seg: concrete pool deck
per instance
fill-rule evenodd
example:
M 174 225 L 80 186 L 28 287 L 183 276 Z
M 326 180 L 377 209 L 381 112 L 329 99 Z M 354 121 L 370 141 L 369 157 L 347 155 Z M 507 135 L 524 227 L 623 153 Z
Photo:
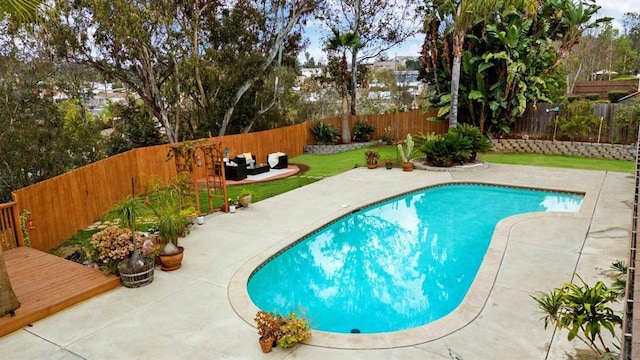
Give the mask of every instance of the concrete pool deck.
M 0 339 L 0 355 L 4 359 L 257 359 L 263 358 L 344 359 L 589 359 L 589 351 L 578 341 L 568 342 L 564 331 L 556 334 L 550 329 L 544 330 L 541 316 L 529 294 L 559 286 L 577 272 L 590 284 L 600 279 L 610 284 L 609 265 L 616 260 L 626 260 L 631 224 L 634 179 L 632 174 L 489 164 L 489 168 L 468 172 L 432 172 L 358 168 L 257 203 L 234 214 L 207 215 L 205 225 L 196 227 L 181 243 L 186 249 L 182 269 L 170 273 L 156 271 L 153 283 L 140 289 L 118 288 L 77 305 Z M 256 306 L 246 300 L 242 285 L 248 263 L 257 261 L 337 217 L 378 200 L 423 187 L 448 182 L 476 182 L 581 192 L 587 194 L 578 214 L 527 214 L 505 219 L 496 231 L 498 253 L 490 252 L 470 293 L 457 316 L 443 321 L 443 330 L 430 337 L 425 333 L 388 335 L 383 349 L 369 350 L 368 337 L 347 334 L 347 340 L 316 331 L 310 343 L 287 351 L 277 347 L 271 354 L 262 354 L 251 318 Z M 359 349 L 339 349 L 334 347 L 350 347 Z

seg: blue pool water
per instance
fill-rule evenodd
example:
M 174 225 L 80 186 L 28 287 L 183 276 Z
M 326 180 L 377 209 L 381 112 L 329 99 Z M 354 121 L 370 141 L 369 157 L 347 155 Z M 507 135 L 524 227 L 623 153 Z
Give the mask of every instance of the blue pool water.
M 355 212 L 318 230 L 270 260 L 256 271 L 248 281 L 248 292 L 253 302 L 261 309 L 282 314 L 297 311 L 310 319 L 312 328 L 329 332 L 348 333 L 357 328 L 362 333 L 381 333 L 422 326 L 443 317 L 453 311 L 463 300 L 482 262 L 497 223 L 504 218 L 521 213 L 548 211 L 577 212 L 582 202 L 582 195 L 470 184 L 454 184 L 430 188 L 386 201 Z

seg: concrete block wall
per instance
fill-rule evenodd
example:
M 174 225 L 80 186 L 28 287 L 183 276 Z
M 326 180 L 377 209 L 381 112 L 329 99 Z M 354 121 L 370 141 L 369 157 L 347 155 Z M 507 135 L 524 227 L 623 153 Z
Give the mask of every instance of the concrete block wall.
M 636 161 L 636 144 L 626 145 L 603 143 L 591 143 L 564 141 L 540 140 L 508 139 L 492 139 L 493 147 L 493 152 L 502 153 L 530 153 L 549 154 L 584 157 L 610 159 L 632 161 Z
M 374 141 L 344 144 L 328 145 L 305 145 L 303 150 L 304 154 L 331 154 L 338 153 L 361 148 L 378 145 L 378 144 L 383 143 L 379 140 Z

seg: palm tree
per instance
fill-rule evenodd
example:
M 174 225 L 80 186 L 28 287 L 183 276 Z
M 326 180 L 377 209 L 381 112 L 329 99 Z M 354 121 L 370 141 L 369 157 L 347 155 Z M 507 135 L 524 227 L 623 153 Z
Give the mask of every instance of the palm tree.
M 340 91 L 342 99 L 342 130 L 341 135 L 343 143 L 349 143 L 350 141 L 349 117 L 350 111 L 348 103 L 349 87 L 349 78 L 348 67 L 346 57 L 346 51 L 356 49 L 360 46 L 360 41 L 358 35 L 351 32 L 340 34 L 339 30 L 332 28 L 333 37 L 329 38 L 326 44 L 326 49 L 330 51 L 339 52 L 340 54 L 340 80 L 339 78 Z
M 38 7 L 42 4 L 43 0 L 5 0 L 0 2 L 0 14 L 10 16 L 19 22 L 22 23 L 37 21 L 37 13 Z

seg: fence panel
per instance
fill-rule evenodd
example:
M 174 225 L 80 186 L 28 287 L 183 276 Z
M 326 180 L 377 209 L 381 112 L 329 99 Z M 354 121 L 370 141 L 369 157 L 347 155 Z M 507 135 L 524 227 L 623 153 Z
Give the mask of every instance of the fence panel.
M 173 160 L 167 161 L 170 145 L 158 145 L 125 152 L 16 191 L 12 194 L 20 211 L 24 209 L 31 211 L 35 227 L 30 233 L 32 247 L 44 251 L 48 251 L 68 239 L 78 231 L 86 227 L 108 212 L 112 205 L 129 196 L 142 195 L 153 176 L 164 186 L 169 185 L 176 172 Z M 246 152 L 252 152 L 260 162 L 266 162 L 267 154 L 280 151 L 292 157 L 302 154 L 304 145 L 315 143 L 309 128 L 314 122 L 308 121 L 300 124 L 254 133 L 231 135 L 206 139 L 221 144 L 222 148 L 228 148 L 233 156 Z M 355 116 L 350 117 L 350 129 L 357 120 L 370 122 L 377 130 L 372 137 L 376 139 L 385 135 L 385 128 L 391 127 L 390 136 L 395 140 L 403 140 L 407 133 L 429 132 L 444 133 L 448 126 L 446 122 L 435 122 L 426 120 L 435 113 L 423 114 L 419 109 L 411 112 L 394 114 Z M 195 167 L 195 176 L 202 179 L 205 175 L 204 167 Z M 340 127 L 341 117 L 335 117 L 326 121 Z
M 397 141 L 405 139 L 408 133 L 414 134 L 421 133 L 425 134 L 433 132 L 437 134 L 446 133 L 449 124 L 445 121 L 432 121 L 428 118 L 437 116 L 437 110 L 431 110 L 425 113 L 419 109 L 407 112 L 386 114 L 358 115 L 349 117 L 349 127 L 352 134 L 355 123 L 359 121 L 363 121 L 368 123 L 375 127 L 375 131 L 372 135 L 372 139 L 379 139 L 386 135 Z M 341 129 L 342 117 L 334 117 L 321 120 L 340 129 Z M 313 145 L 315 142 L 310 129 L 306 145 Z M 308 121 L 309 130 L 313 124 L 313 121 Z
M 510 135 L 516 137 L 528 136 L 530 138 L 536 139 L 553 140 L 554 137 L 555 123 L 558 113 L 551 110 L 558 107 L 562 113 L 563 104 L 556 104 L 540 103 L 535 106 L 529 105 L 522 118 L 515 123 Z M 578 141 L 598 142 L 598 133 L 600 133 L 600 143 L 616 143 L 631 144 L 637 142 L 637 131 L 629 128 L 617 126 L 614 118 L 616 111 L 624 104 L 597 103 L 590 105 L 594 116 L 599 120 L 597 128 L 590 129 L 588 138 L 582 139 L 572 139 Z M 556 140 L 561 139 L 558 136 Z
M 575 83 L 572 94 L 569 95 L 577 95 L 583 97 L 588 94 L 598 94 L 600 100 L 608 100 L 608 93 L 612 91 L 625 91 L 631 93 L 636 92 L 640 90 L 638 80 L 621 80 L 619 81 L 579 81 Z
M 3 251 L 21 246 L 24 246 L 16 201 L 4 204 L 0 204 L 0 245 Z

